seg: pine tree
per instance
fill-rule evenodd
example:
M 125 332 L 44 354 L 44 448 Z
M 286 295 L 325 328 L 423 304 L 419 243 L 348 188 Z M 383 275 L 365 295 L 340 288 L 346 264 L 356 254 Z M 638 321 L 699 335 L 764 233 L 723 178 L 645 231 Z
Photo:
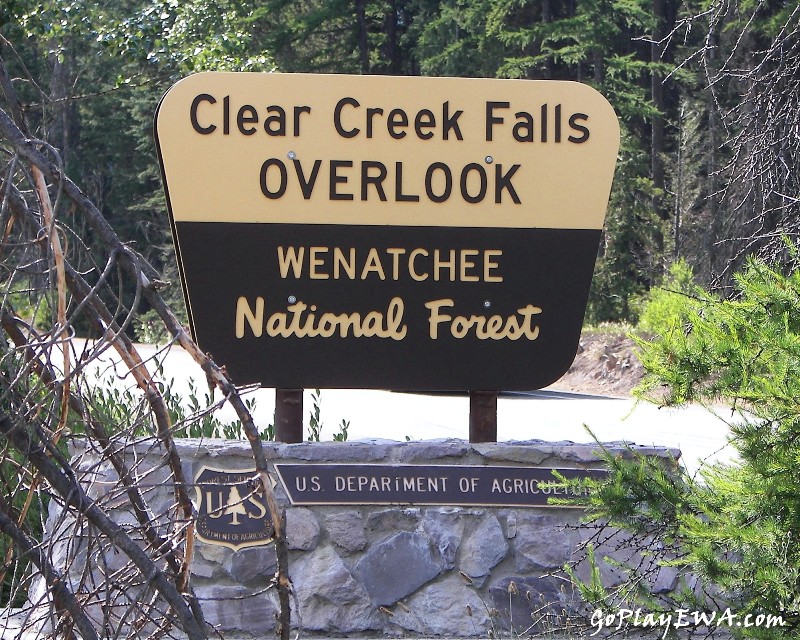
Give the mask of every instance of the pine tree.
M 673 296 L 676 322 L 663 322 L 663 336 L 643 343 L 643 362 L 649 373 L 641 393 L 657 392 L 653 399 L 667 406 L 689 402 L 724 403 L 734 407 L 738 417 L 731 422 L 731 443 L 738 454 L 736 461 L 703 466 L 698 480 L 679 470 L 669 473 L 665 466 L 642 459 L 627 461 L 609 455 L 605 458 L 612 472 L 608 480 L 600 483 L 591 500 L 592 516 L 630 533 L 661 566 L 680 567 L 684 586 L 692 585 L 692 575 L 699 576 L 702 585 L 666 595 L 649 592 L 639 571 L 631 571 L 629 585 L 637 588 L 606 591 L 596 585 L 583 585 L 584 595 L 606 605 L 621 606 L 614 594 L 628 593 L 625 606 L 660 607 L 667 611 L 732 606 L 738 615 L 781 614 L 785 625 L 779 628 L 741 627 L 729 629 L 739 638 L 795 638 L 800 625 L 800 479 L 797 462 L 800 457 L 800 345 L 800 271 L 795 269 L 787 276 L 762 261 L 751 259 L 736 277 L 737 298 L 724 301 L 695 287 L 679 306 Z M 791 247 L 796 266 L 797 250 Z
M 225 509 L 224 514 L 233 516 L 231 524 L 234 526 L 238 526 L 241 524 L 238 519 L 239 515 L 243 516 L 247 514 L 247 512 L 237 487 L 235 485 L 231 487 L 228 497 L 227 502 L 228 507 Z

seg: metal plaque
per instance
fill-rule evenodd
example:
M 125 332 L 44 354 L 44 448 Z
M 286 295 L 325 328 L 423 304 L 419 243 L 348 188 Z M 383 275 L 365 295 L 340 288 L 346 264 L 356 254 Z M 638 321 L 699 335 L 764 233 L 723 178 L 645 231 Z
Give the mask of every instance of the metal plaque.
M 552 504 L 550 498 L 569 501 L 587 497 L 585 491 L 541 485 L 557 481 L 554 471 L 568 479 L 604 477 L 606 470 L 565 468 L 425 465 L 301 464 L 275 464 L 278 476 L 293 505 L 350 505 L 369 504 L 478 506 L 501 507 L 533 507 L 572 506 L 568 504 Z

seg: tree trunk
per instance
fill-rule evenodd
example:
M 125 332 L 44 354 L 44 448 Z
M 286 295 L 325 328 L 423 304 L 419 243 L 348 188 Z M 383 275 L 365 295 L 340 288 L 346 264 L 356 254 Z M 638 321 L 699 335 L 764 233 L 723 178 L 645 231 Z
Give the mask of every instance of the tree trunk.
M 651 124 L 651 176 L 654 187 L 664 193 L 665 189 L 665 174 L 663 158 L 664 148 L 664 98 L 663 75 L 656 65 L 661 64 L 664 51 L 664 45 L 661 41 L 664 36 L 664 11 L 663 0 L 652 0 L 652 13 L 654 22 L 653 39 L 651 46 L 651 99 L 656 112 L 653 116 Z M 669 217 L 668 210 L 663 205 L 662 198 L 658 198 L 654 204 L 659 215 L 665 220 Z
M 389 73 L 392 75 L 399 75 L 401 68 L 401 60 L 399 43 L 397 7 L 396 0 L 389 0 L 384 22 L 386 35 L 387 39 L 384 53 L 389 65 Z
M 366 17 L 365 10 L 366 0 L 356 0 L 356 13 L 358 29 L 358 44 L 360 65 L 362 74 L 368 74 L 370 71 L 368 44 Z
M 552 13 L 551 0 L 542 0 L 542 23 L 548 25 L 552 23 Z M 549 80 L 553 78 L 554 61 L 552 56 L 547 56 L 545 60 L 544 73 L 545 79 Z

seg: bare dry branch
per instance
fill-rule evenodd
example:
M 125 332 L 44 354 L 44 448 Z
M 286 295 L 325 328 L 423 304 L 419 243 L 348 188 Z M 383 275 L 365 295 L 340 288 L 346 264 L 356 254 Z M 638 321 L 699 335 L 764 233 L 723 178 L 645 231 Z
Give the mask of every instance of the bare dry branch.
M 278 635 L 289 639 L 291 588 L 283 512 L 273 494 L 258 430 L 232 379 L 197 347 L 158 293 L 157 274 L 146 261 L 118 238 L 94 202 L 67 177 L 54 149 L 29 134 L 4 64 L 0 59 L 0 86 L 12 107 L 10 115 L 0 109 L 0 142 L 9 163 L 0 171 L 3 235 L 0 251 L 8 258 L 0 271 L 0 327 L 11 342 L 0 344 L 0 441 L 17 478 L 2 478 L 6 467 L 0 468 L 0 492 L 16 517 L 0 523 L 5 532 L 39 517 L 28 549 L 15 539 L 7 551 L 15 568 L 11 598 L 26 603 L 29 630 L 70 638 L 74 626 L 83 637 L 164 637 L 179 628 L 191 639 L 207 638 L 210 631 L 191 585 L 189 569 L 194 549 L 194 513 L 183 468 L 174 440 L 175 428 L 159 381 L 126 333 L 141 300 L 154 309 L 177 344 L 185 349 L 235 410 L 251 446 L 257 471 L 253 486 L 263 490 L 275 528 L 278 565 L 275 582 L 281 604 Z M 128 424 L 112 427 L 104 422 L 93 385 L 85 378 L 91 364 L 108 348 L 114 349 L 139 389 L 142 402 Z M 149 431 L 160 441 L 174 494 L 172 507 L 155 512 L 140 470 L 126 456 L 132 443 Z M 58 216 L 62 204 L 100 239 L 104 255 L 90 255 L 80 242 L 62 243 L 71 233 Z M 100 338 L 95 346 L 70 360 L 71 331 L 79 326 L 92 328 Z M 87 466 L 67 461 L 62 436 L 72 443 L 78 435 L 97 460 Z M 56 593 L 50 609 L 35 576 L 62 575 L 66 594 Z M 123 497 L 135 518 L 135 526 L 123 528 L 109 514 Z M 94 477 L 106 477 L 106 464 L 115 472 L 105 492 L 87 493 Z M 25 321 L 13 309 L 19 300 L 34 313 Z M 74 260 L 78 257 L 95 267 L 79 271 Z M 34 558 L 35 572 L 28 568 L 22 556 Z M 50 559 L 67 551 L 59 566 Z M 45 526 L 44 506 L 49 502 L 49 517 Z M 120 276 L 114 290 L 111 285 L 112 274 Z

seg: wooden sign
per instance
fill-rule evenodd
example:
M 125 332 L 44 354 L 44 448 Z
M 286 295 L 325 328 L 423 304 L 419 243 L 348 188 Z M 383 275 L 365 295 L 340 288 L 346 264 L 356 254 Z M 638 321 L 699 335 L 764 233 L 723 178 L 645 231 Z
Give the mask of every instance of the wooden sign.
M 595 469 L 560 469 L 533 467 L 458 466 L 432 465 L 295 464 L 276 464 L 275 468 L 292 505 L 345 505 L 376 504 L 517 507 L 581 506 L 565 504 L 551 504 L 550 497 L 568 501 L 586 497 L 586 491 L 546 486 L 557 481 L 554 471 L 569 479 L 606 476 L 607 471 Z
M 619 141 L 618 121 L 609 103 L 591 87 L 572 82 L 334 75 L 203 73 L 179 81 L 163 98 L 156 116 L 157 141 L 192 329 L 198 344 L 226 366 L 237 382 L 285 388 L 341 388 L 525 390 L 547 386 L 565 373 L 575 356 L 612 180 Z
M 274 530 L 265 501 L 260 491 L 255 490 L 251 481 L 256 476 L 256 470 L 229 470 L 203 466 L 195 477 L 197 516 L 196 529 L 197 537 L 204 542 L 228 547 L 235 550 L 242 548 L 267 544 L 272 541 Z

